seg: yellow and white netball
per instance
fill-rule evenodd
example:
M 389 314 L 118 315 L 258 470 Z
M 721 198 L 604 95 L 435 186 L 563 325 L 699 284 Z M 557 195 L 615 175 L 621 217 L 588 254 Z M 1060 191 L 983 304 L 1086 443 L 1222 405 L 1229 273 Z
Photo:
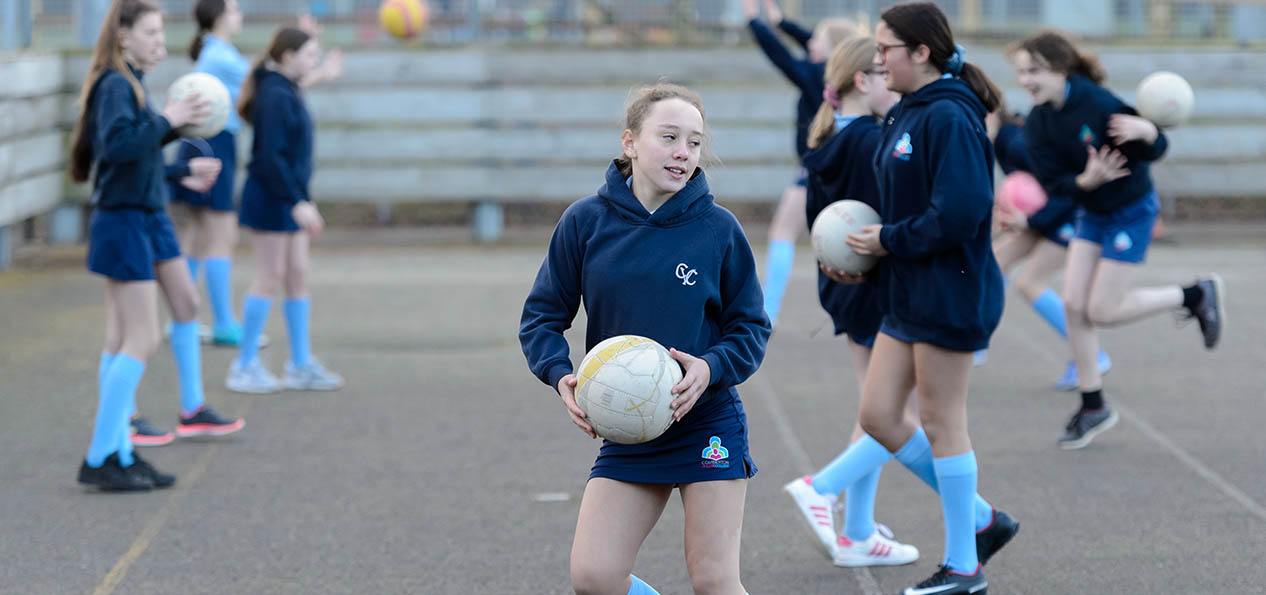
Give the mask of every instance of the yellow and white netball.
M 219 134 L 226 124 L 232 104 L 227 87 L 213 75 L 195 72 L 182 76 L 172 83 L 167 92 L 167 101 L 179 101 L 196 92 L 202 101 L 208 101 L 209 116 L 199 125 L 186 125 L 179 128 L 177 133 L 187 137 L 208 138 Z
M 385 0 L 381 5 L 379 11 L 379 21 L 383 29 L 397 38 L 406 39 L 415 36 L 426 26 L 429 14 L 429 10 L 427 4 L 421 0 Z
M 881 219 L 878 213 L 866 203 L 854 200 L 846 200 L 835 201 L 823 209 L 816 218 L 811 227 L 811 239 L 815 254 L 819 262 L 833 268 L 850 273 L 862 273 L 872 268 L 877 260 L 876 256 L 858 254 L 846 244 L 847 234 L 860 232 L 863 226 L 881 223 Z
M 1140 115 L 1161 127 L 1175 126 L 1184 123 L 1192 114 L 1194 102 L 1194 94 L 1191 86 L 1185 79 L 1176 73 L 1165 71 L 1159 71 L 1149 75 L 1142 80 L 1137 91 L 1137 109 Z
M 674 398 L 670 390 L 684 377 L 681 368 L 664 347 L 649 338 L 633 335 L 621 335 L 604 340 L 587 353 L 577 372 L 578 383 L 575 390 L 577 405 L 587 414 L 587 420 L 597 434 L 610 441 L 623 444 L 635 444 L 652 440 L 665 432 L 673 421 L 673 411 L 669 406 Z

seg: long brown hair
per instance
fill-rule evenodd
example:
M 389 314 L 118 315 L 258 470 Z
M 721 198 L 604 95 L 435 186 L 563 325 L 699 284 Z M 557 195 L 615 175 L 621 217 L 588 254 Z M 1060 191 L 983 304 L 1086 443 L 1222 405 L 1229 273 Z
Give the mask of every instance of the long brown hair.
M 198 27 L 189 45 L 188 53 L 192 61 L 197 61 L 204 45 L 203 36 L 214 28 L 215 23 L 226 10 L 227 4 L 225 0 L 198 0 L 194 6 L 193 15 Z
M 257 90 L 258 80 L 267 69 L 267 64 L 270 60 L 274 63 L 280 63 L 285 52 L 296 52 L 312 38 L 308 33 L 296 27 L 280 27 L 274 35 L 266 52 L 255 61 L 251 71 L 243 83 L 238 104 L 238 112 L 245 121 L 252 121 L 252 115 Z
M 77 104 L 81 112 L 72 135 L 69 173 L 72 181 L 83 182 L 88 180 L 94 158 L 91 136 L 87 130 L 91 116 L 90 97 L 96 82 L 106 69 L 111 69 L 126 78 L 135 94 L 138 107 L 146 107 L 144 89 L 138 79 L 133 75 L 124 58 L 120 36 L 122 29 L 130 29 L 144 16 L 152 12 L 160 12 L 159 7 L 149 0 L 114 0 L 103 20 Z
M 837 98 L 843 98 L 854 90 L 855 75 L 872 67 L 875 53 L 875 39 L 868 36 L 847 38 L 836 46 L 826 64 L 824 79 L 827 94 Z M 817 148 L 833 135 L 835 123 L 834 113 L 838 107 L 825 99 L 811 123 L 807 143 L 810 148 Z
M 1095 54 L 1078 50 L 1071 39 L 1065 33 L 1047 28 L 1007 48 L 1007 57 L 1013 57 L 1015 53 L 1022 50 L 1027 52 L 1033 57 L 1044 61 L 1051 70 L 1066 75 L 1079 74 L 1097 84 L 1102 83 L 1108 76 Z
M 631 131 L 635 137 L 641 132 L 643 123 L 657 103 L 670 99 L 680 99 L 697 108 L 705 124 L 705 133 L 701 150 L 702 156 L 701 161 L 710 161 L 714 160 L 710 152 L 710 138 L 706 124 L 706 113 L 701 97 L 695 92 L 683 86 L 665 82 L 661 82 L 651 86 L 637 89 L 631 93 L 623 123 L 623 128 Z M 632 161 L 622 154 L 614 160 L 620 172 L 626 178 L 632 175 Z
M 929 62 L 940 72 L 950 72 L 950 59 L 956 52 L 953 34 L 945 15 L 935 4 L 928 2 L 912 2 L 893 6 L 882 13 L 881 20 L 887 24 L 897 38 L 908 45 L 911 51 L 921 44 L 929 48 Z M 972 64 L 964 62 L 955 74 L 967 84 L 989 112 L 996 110 L 1001 93 L 983 70 Z

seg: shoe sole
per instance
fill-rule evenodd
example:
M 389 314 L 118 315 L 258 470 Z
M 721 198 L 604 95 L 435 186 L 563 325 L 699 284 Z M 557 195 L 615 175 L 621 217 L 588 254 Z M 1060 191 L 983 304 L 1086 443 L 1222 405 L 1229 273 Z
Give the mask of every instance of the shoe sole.
M 1059 445 L 1062 450 L 1072 450 L 1084 448 L 1098 435 L 1114 427 L 1119 422 L 1119 415 L 1114 409 L 1108 419 L 1092 428 L 1081 438 L 1075 441 L 1069 442 L 1061 442 Z
M 801 477 L 792 482 L 784 485 L 783 490 L 787 495 L 791 497 L 796 506 L 797 515 L 803 522 L 798 524 L 805 528 L 812 540 L 812 542 L 816 549 L 822 553 L 829 559 L 835 559 L 830 547 L 823 543 L 816 530 L 802 511 L 807 507 L 802 504 L 800 499 L 796 494 L 792 486 L 796 481 L 804 481 Z
M 1208 278 L 1213 282 L 1214 286 L 1216 310 L 1218 317 L 1218 332 L 1212 345 L 1206 345 L 1206 349 L 1211 350 L 1215 350 L 1220 340 L 1222 332 L 1226 324 L 1226 319 L 1224 303 L 1224 283 L 1222 278 L 1216 273 L 1211 273 Z
M 918 561 L 917 553 L 913 558 L 904 561 L 890 558 L 873 558 L 867 557 L 855 559 L 833 559 L 834 566 L 850 568 L 884 566 L 898 566 L 911 564 Z
M 275 388 L 261 389 L 247 387 L 235 386 L 226 382 L 225 386 L 227 390 L 238 393 L 245 394 L 273 394 L 281 391 L 280 387 Z
M 171 444 L 175 439 L 175 434 L 169 434 L 163 437 L 152 437 L 138 438 L 138 435 L 132 435 L 130 439 L 133 446 L 138 447 L 156 447 Z
M 241 430 L 245 424 L 244 420 L 238 419 L 235 423 L 222 425 L 216 424 L 196 424 L 177 426 L 176 433 L 178 437 L 187 438 L 202 436 L 213 436 L 217 437 L 231 434 Z

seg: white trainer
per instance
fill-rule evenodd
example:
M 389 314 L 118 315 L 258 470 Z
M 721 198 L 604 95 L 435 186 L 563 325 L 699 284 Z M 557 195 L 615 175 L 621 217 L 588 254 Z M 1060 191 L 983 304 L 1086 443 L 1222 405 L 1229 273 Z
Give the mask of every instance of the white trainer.
M 344 385 L 344 379 L 339 375 L 325 368 L 316 358 L 312 357 L 306 365 L 297 367 L 287 360 L 285 367 L 283 385 L 287 390 L 308 391 L 331 391 L 341 389 Z
M 245 366 L 241 366 L 239 361 L 235 359 L 229 370 L 225 383 L 226 388 L 231 391 L 240 393 L 257 394 L 275 393 L 281 391 L 281 386 L 276 377 L 271 374 L 257 358 Z
M 854 567 L 900 565 L 914 563 L 919 557 L 918 549 L 914 546 L 898 542 L 878 530 L 864 541 L 853 541 L 844 535 L 840 535 L 833 553 L 834 565 L 842 567 Z
M 798 509 L 815 538 L 815 543 L 825 555 L 831 556 L 836 542 L 836 535 L 832 510 L 835 497 L 820 494 L 812 487 L 812 476 L 805 476 L 786 483 L 783 488 L 794 500 Z

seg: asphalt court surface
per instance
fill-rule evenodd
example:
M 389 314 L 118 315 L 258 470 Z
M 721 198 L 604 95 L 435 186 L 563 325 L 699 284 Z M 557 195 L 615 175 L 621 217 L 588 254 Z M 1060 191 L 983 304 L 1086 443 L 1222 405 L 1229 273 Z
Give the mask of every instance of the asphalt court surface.
M 74 483 L 95 412 L 95 378 L 103 328 L 103 283 L 72 260 L 0 274 L 0 574 L 0 593 L 568 593 L 568 555 L 580 497 L 598 444 L 574 430 L 553 393 L 528 373 L 516 336 L 522 302 L 543 256 L 544 237 L 496 248 L 428 244 L 419 230 L 392 237 L 346 234 L 316 246 L 312 284 L 314 352 L 349 380 L 342 392 L 243 396 L 222 388 L 233 350 L 204 349 L 207 401 L 224 413 L 246 416 L 246 429 L 221 440 L 185 441 L 143 452 L 156 466 L 180 475 L 176 488 L 138 495 L 92 494 Z M 1138 284 L 1184 282 L 1213 269 L 1226 279 L 1229 325 L 1218 351 L 1204 352 L 1195 324 L 1179 327 L 1168 314 L 1101 333 L 1116 365 L 1105 381 L 1107 398 L 1122 412 L 1122 423 L 1079 452 L 1061 452 L 1054 442 L 1078 399 L 1048 388 L 1068 358 L 1062 342 L 1013 291 L 986 365 L 974 371 L 969 408 L 983 496 L 1021 521 L 1021 533 L 987 568 L 991 593 L 1261 593 L 1266 580 L 1266 407 L 1262 403 L 1266 356 L 1266 231 L 1155 245 Z M 802 244 L 780 321 L 761 371 L 740 389 L 749 418 L 752 452 L 760 471 L 749 484 L 744 526 L 743 581 L 751 594 L 894 593 L 932 573 L 944 550 L 937 497 L 898 465 L 884 469 L 875 516 L 924 554 L 913 566 L 859 570 L 835 568 L 812 547 L 781 484 L 826 463 L 844 447 L 856 413 L 857 393 L 843 341 L 832 337 L 816 300 L 811 254 Z M 691 592 L 682 549 L 682 509 L 675 496 L 638 557 L 635 572 L 665 594 Z M 165 346 L 151 359 L 137 397 L 142 411 L 161 426 L 173 427 L 178 403 L 174 365 Z M 266 330 L 275 341 L 262 356 L 278 372 L 286 353 L 283 317 L 275 307 Z M 239 296 L 249 279 L 250 254 L 242 252 L 234 277 Z M 571 331 L 574 361 L 583 355 L 583 315 Z

